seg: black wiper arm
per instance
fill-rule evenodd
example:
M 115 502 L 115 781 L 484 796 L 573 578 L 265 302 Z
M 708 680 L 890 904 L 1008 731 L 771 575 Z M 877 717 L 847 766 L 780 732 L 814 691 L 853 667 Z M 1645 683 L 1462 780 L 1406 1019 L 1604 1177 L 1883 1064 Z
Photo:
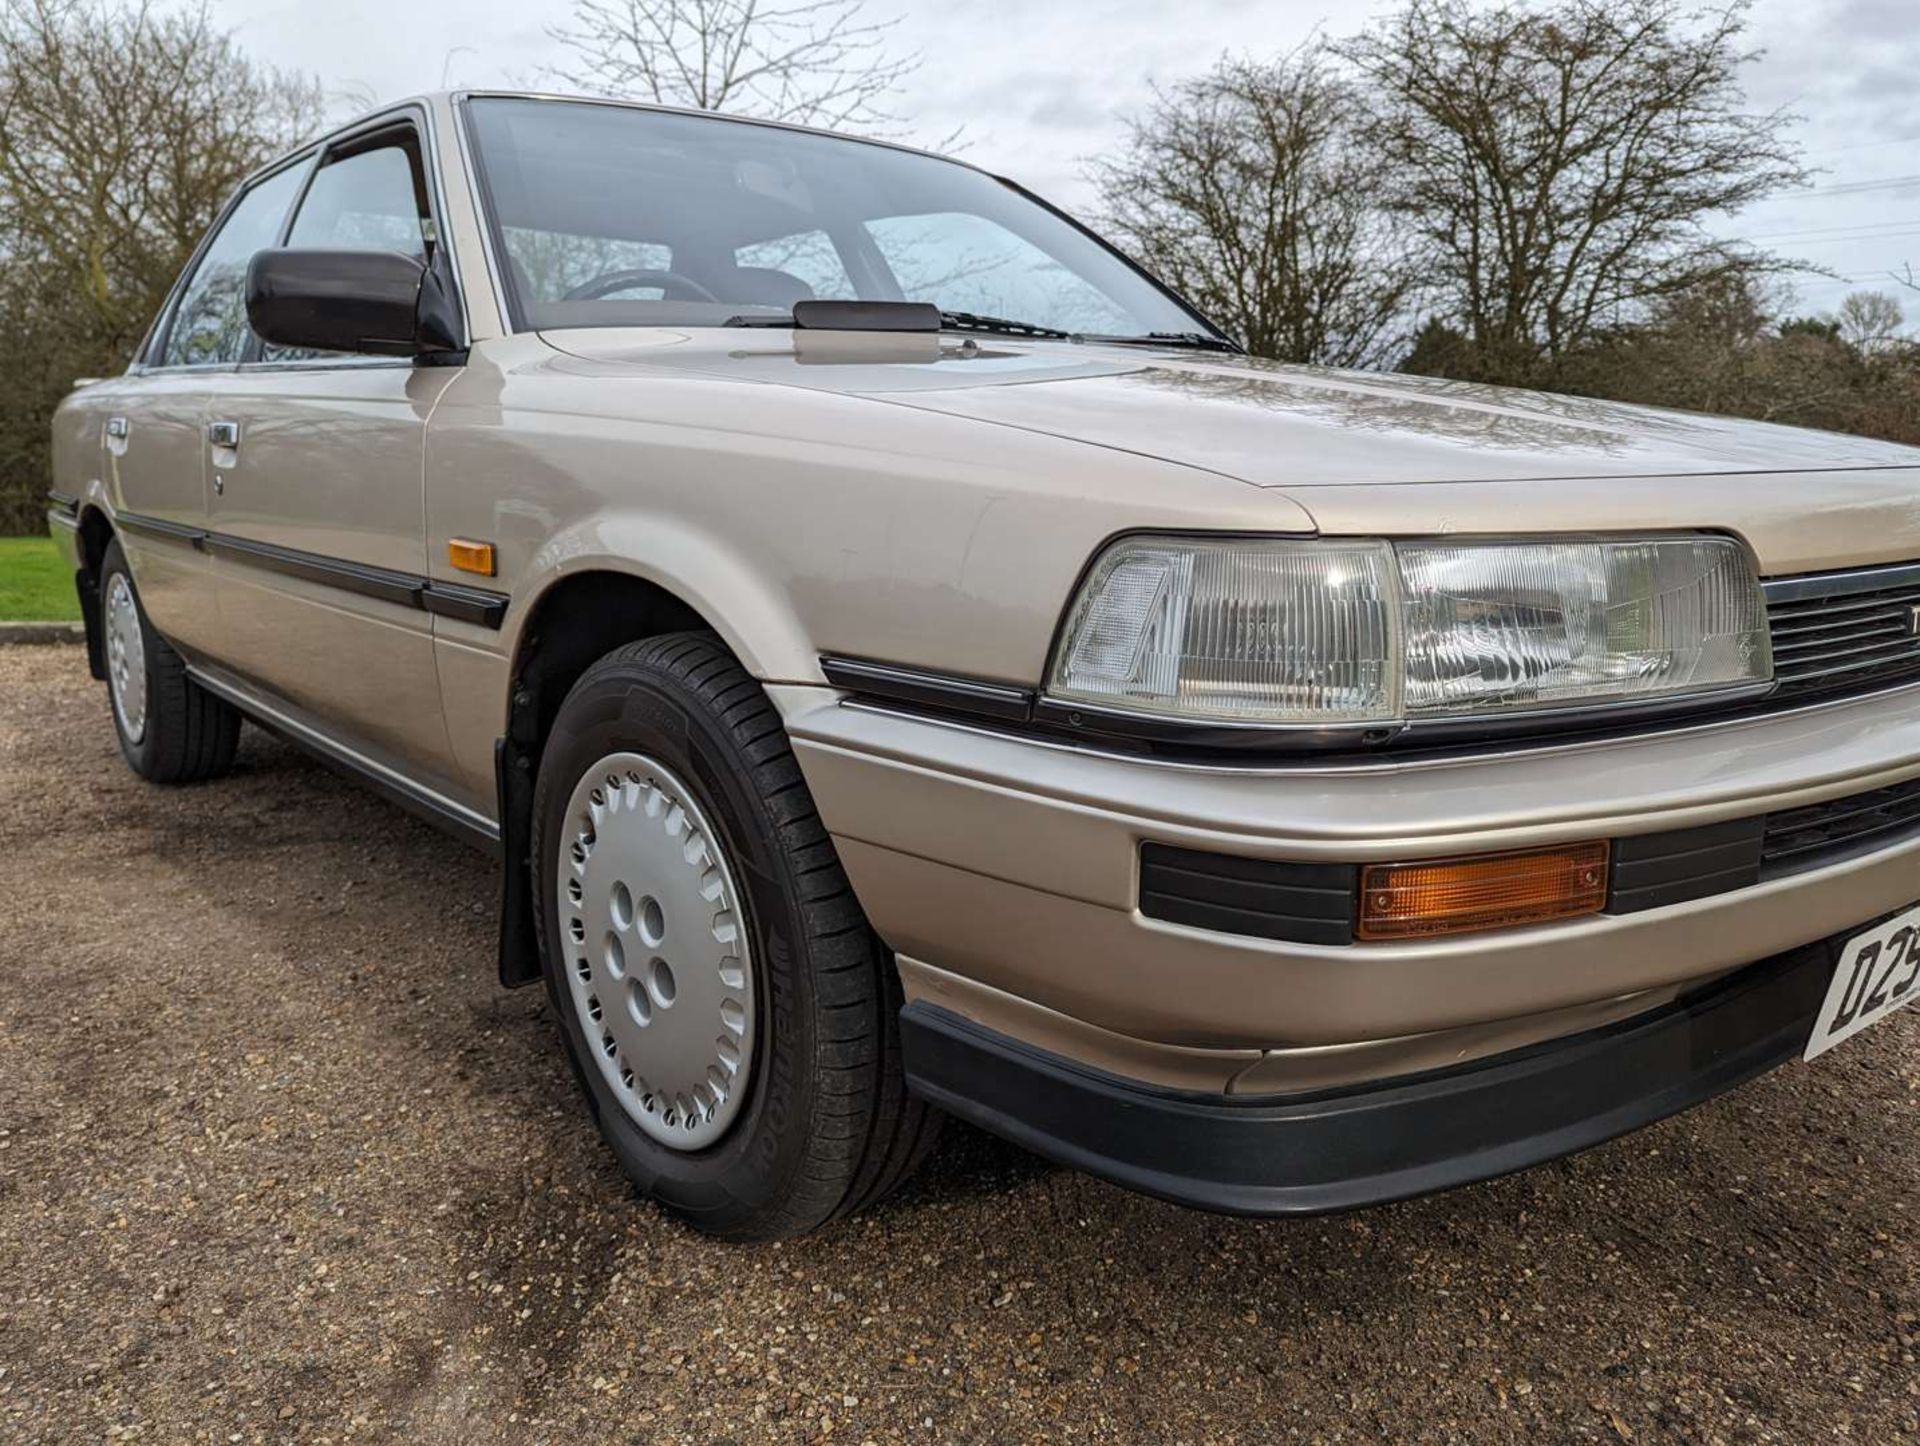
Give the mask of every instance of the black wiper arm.
M 731 327 L 793 327 L 803 329 L 914 331 L 961 330 L 1058 340 L 1075 339 L 1071 332 L 1013 319 L 962 311 L 942 311 L 926 303 L 813 300 L 798 302 L 790 314 L 737 314 L 722 324 Z
M 1092 343 L 1153 346 L 1211 351 L 1242 355 L 1245 350 L 1235 343 L 1211 334 L 1195 332 L 1152 332 L 1138 335 L 1118 335 L 1082 336 L 1082 340 Z
M 1239 345 L 1210 334 L 1195 332 L 1154 332 L 1136 335 L 1088 335 L 1002 317 L 971 312 L 938 310 L 923 303 L 814 300 L 797 303 L 790 313 L 744 313 L 731 316 L 721 324 L 726 327 L 901 331 L 944 330 L 970 331 L 1041 339 L 1180 348 L 1242 354 Z
M 1066 331 L 1005 318 L 968 312 L 940 311 L 942 329 L 978 331 L 1045 339 L 1074 340 L 1074 334 Z

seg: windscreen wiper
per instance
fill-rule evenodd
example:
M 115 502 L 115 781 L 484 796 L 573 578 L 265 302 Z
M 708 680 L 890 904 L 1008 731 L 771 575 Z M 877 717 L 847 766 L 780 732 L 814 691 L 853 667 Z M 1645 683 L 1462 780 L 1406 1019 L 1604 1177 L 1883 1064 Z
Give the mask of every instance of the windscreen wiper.
M 790 314 L 741 314 L 728 318 L 724 325 L 732 327 L 790 327 L 798 329 L 902 332 L 976 331 L 1041 339 L 1072 340 L 1075 336 L 1067 331 L 1000 317 L 960 311 L 945 311 L 927 303 L 882 301 L 811 300 L 796 303 Z
M 1243 354 L 1243 349 L 1227 339 L 1201 332 L 1153 332 L 1136 335 L 1089 335 L 993 315 L 940 309 L 926 302 L 825 300 L 798 301 L 789 313 L 770 312 L 732 315 L 722 325 L 730 327 L 786 328 L 821 330 L 907 332 L 969 331 L 1038 339 L 1177 348 Z
M 1040 339 L 1075 340 L 1076 335 L 1067 331 L 1005 318 L 968 312 L 940 311 L 941 329 L 989 332 L 999 334 L 1026 336 Z
M 1191 349 L 1243 355 L 1245 350 L 1237 344 L 1212 334 L 1195 332 L 1151 332 L 1138 335 L 1084 335 L 1078 339 L 1091 343 L 1149 346 Z

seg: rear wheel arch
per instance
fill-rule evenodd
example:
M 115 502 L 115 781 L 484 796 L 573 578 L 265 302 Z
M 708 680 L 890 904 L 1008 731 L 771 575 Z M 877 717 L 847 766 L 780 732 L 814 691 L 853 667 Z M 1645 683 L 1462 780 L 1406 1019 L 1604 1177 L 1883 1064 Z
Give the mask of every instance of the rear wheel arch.
M 100 682 L 107 678 L 101 610 L 100 584 L 106 553 L 116 534 L 104 510 L 95 505 L 87 505 L 81 513 L 78 523 L 80 567 L 75 580 L 85 633 L 89 670 L 92 677 Z
M 241 715 L 230 703 L 208 692 L 189 675 L 185 661 L 152 626 L 140 601 L 133 571 L 118 541 L 110 540 L 103 552 L 94 590 L 99 600 L 101 644 L 109 665 L 108 691 L 117 741 L 130 768 L 141 777 L 158 784 L 198 783 L 222 776 L 232 765 L 240 733 Z

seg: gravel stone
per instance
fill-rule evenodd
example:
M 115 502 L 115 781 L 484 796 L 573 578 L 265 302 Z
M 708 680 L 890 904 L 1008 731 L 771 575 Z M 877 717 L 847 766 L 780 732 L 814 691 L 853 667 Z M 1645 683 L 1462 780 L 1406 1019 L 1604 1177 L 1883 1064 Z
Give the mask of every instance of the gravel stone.
M 0 1441 L 561 1443 L 940 1442 L 1883 1442 L 1920 1435 L 1920 1010 L 1895 1018 L 1809 1067 L 1797 1064 L 1656 1128 L 1520 1176 L 1344 1218 L 1259 1222 L 1210 1217 L 1135 1196 L 956 1128 L 914 1186 L 883 1209 L 797 1243 L 744 1249 L 703 1240 L 635 1198 L 592 1131 L 538 989 L 503 993 L 493 979 L 493 865 L 251 728 L 233 777 L 198 789 L 154 789 L 125 770 L 81 650 L 0 647 Z

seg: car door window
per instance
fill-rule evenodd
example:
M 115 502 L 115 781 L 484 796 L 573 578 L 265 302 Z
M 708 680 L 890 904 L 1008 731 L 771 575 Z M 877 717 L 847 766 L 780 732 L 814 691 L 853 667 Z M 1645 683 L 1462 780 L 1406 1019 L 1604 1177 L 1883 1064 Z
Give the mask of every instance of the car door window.
M 410 134 L 405 138 L 326 161 L 316 173 L 296 216 L 286 244 L 293 248 L 395 250 L 424 259 L 426 254 L 425 189 L 418 162 L 417 146 Z
M 416 140 L 410 132 L 392 141 L 323 161 L 300 204 L 285 244 L 291 248 L 398 251 L 425 260 L 430 232 L 425 186 Z M 349 359 L 346 354 L 262 344 L 261 360 L 271 362 Z
M 203 252 L 177 304 L 159 360 L 162 366 L 234 365 L 240 361 L 251 333 L 245 316 L 244 293 L 247 268 L 255 252 L 274 246 L 304 170 L 297 165 L 285 168 L 252 188 L 238 201 Z
M 933 302 L 948 310 L 1003 316 L 1072 332 L 1109 333 L 1138 330 L 1123 307 L 1034 244 L 981 214 L 946 212 L 869 219 L 865 226 L 907 300 Z

